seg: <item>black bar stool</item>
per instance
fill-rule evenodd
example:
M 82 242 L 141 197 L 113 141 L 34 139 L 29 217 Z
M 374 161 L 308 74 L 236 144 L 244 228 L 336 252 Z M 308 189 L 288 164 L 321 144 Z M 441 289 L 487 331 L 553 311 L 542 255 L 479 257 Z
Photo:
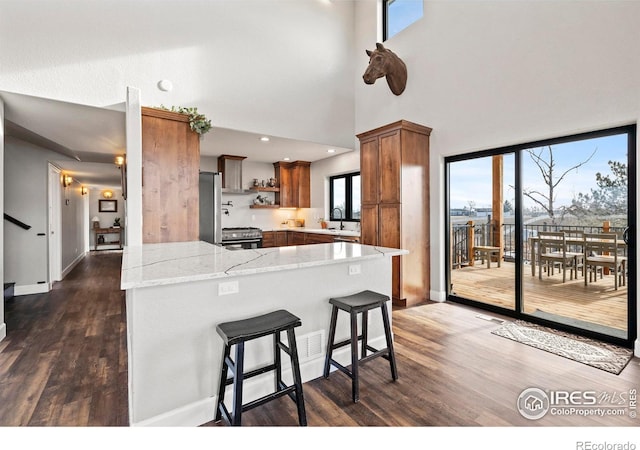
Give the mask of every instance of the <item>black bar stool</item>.
M 243 320 L 221 323 L 215 328 L 224 341 L 224 349 L 222 361 L 220 382 L 216 408 L 215 422 L 224 419 L 227 424 L 240 427 L 242 413 L 287 394 L 297 404 L 299 423 L 302 427 L 307 425 L 299 363 L 294 328 L 300 326 L 301 322 L 299 318 L 285 310 L 279 310 L 273 312 Z M 244 368 L 244 350 L 245 342 L 265 336 L 273 334 L 274 352 L 274 363 L 245 373 Z M 243 380 L 265 373 L 271 371 L 275 371 L 275 392 L 243 405 L 242 402 Z M 282 379 L 281 358 L 280 349 L 290 356 L 294 382 L 292 386 L 285 385 Z M 228 410 L 224 403 L 225 387 L 232 384 L 234 388 L 232 413 Z M 282 331 L 287 331 L 288 347 L 280 341 L 280 335 Z M 230 350 L 235 345 L 235 361 L 230 358 Z M 227 378 L 229 368 L 233 374 L 230 378 Z
M 324 370 L 324 378 L 328 378 L 331 364 L 347 375 L 352 379 L 352 396 L 353 402 L 358 402 L 359 396 L 358 364 L 382 356 L 390 362 L 391 374 L 394 381 L 398 378 L 390 324 L 386 304 L 390 297 L 368 290 L 348 296 L 336 298 L 331 298 L 329 302 L 333 305 Z M 378 351 L 367 344 L 368 320 L 368 311 L 375 308 L 381 308 L 382 316 L 387 347 Z M 350 314 L 350 322 L 351 334 L 350 338 L 338 343 L 334 343 L 338 310 L 340 309 Z M 351 371 L 332 359 L 333 350 L 347 345 L 351 345 Z M 358 336 L 357 323 L 357 317 L 358 313 L 362 313 L 362 334 Z M 360 359 L 358 355 L 358 340 L 362 341 Z M 367 356 L 367 351 L 374 352 Z

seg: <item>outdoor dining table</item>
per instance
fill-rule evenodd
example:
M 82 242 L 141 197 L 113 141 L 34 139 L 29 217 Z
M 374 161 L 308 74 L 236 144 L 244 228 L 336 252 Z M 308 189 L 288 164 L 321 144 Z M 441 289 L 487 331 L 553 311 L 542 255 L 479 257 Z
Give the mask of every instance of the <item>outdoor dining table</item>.
M 528 237 L 531 257 L 530 259 L 532 276 L 536 275 L 535 271 L 536 269 L 536 248 L 539 240 L 539 236 Z M 576 245 L 580 246 L 584 244 L 584 240 L 581 238 L 566 238 L 565 242 L 567 246 Z M 625 249 L 628 245 L 621 239 L 617 241 L 618 249 Z

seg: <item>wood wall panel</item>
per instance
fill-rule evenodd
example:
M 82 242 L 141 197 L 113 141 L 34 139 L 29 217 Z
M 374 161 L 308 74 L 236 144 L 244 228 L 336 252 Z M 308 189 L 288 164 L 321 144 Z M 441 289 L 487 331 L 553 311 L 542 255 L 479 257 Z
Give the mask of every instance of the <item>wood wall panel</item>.
M 382 135 L 379 140 L 379 176 L 380 190 L 379 199 L 380 203 L 397 203 L 401 201 L 400 193 L 401 167 L 402 161 L 401 156 L 400 131 L 395 131 L 394 133 L 386 135 Z
M 190 129 L 187 115 L 170 113 L 149 108 L 143 108 L 142 117 L 143 201 L 143 243 L 151 243 L 193 241 L 199 240 L 199 167 L 200 163 L 199 136 Z
M 360 143 L 361 172 L 361 201 L 362 205 L 373 204 L 377 204 L 379 200 L 379 191 L 380 181 L 378 175 L 378 139 L 374 139 Z
M 378 205 L 364 204 L 361 207 L 361 233 L 360 240 L 362 244 L 373 245 L 378 245 Z

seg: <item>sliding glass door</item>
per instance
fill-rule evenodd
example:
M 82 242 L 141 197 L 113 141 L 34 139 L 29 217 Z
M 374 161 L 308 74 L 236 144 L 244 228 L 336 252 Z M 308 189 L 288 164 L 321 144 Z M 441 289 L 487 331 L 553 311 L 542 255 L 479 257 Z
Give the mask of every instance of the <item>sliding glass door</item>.
M 515 309 L 515 257 L 513 245 L 514 236 L 514 184 L 514 152 L 473 158 L 449 163 L 448 168 L 449 179 L 450 279 L 450 294 L 502 308 Z
M 447 253 L 449 299 L 535 322 L 627 345 L 635 339 L 636 303 L 634 235 L 635 177 L 635 126 L 628 126 L 447 158 L 447 226 L 449 231 Z

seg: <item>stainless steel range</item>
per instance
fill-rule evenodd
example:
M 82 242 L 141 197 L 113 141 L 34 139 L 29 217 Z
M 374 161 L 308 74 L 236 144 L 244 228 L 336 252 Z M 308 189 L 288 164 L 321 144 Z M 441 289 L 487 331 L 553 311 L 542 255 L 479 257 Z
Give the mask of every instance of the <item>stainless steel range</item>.
M 236 227 L 232 228 L 222 228 L 222 245 L 229 249 L 250 249 L 262 247 L 262 230 L 254 227 Z

